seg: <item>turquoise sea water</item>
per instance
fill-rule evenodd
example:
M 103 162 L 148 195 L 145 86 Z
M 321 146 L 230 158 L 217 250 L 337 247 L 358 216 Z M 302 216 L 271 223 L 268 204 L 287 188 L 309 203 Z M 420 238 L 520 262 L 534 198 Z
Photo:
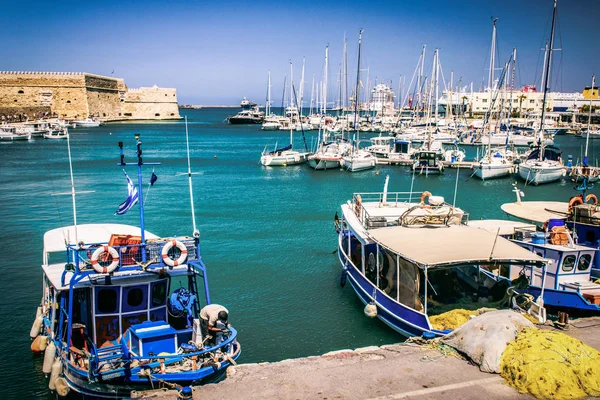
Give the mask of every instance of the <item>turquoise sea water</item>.
M 386 174 L 390 176 L 390 191 L 410 190 L 411 175 L 406 167 L 386 166 L 354 174 L 340 171 L 313 171 L 306 165 L 277 168 L 262 168 L 258 161 L 264 145 L 286 144 L 289 136 L 287 132 L 262 132 L 258 126 L 231 126 L 222 121 L 235 110 L 219 109 L 181 110 L 189 119 L 192 169 L 200 173 L 194 176 L 194 198 L 204 260 L 208 267 L 212 300 L 230 309 L 230 320 L 238 330 L 243 352 L 239 362 L 249 363 L 315 355 L 334 350 L 398 342 L 404 339 L 377 320 L 364 318 L 362 305 L 349 287 L 339 288 L 340 269 L 335 253 L 337 239 L 333 226 L 333 217 L 340 204 L 351 198 L 353 192 L 381 191 Z M 47 381 L 41 373 L 42 358 L 31 354 L 29 332 L 41 294 L 41 272 L 42 236 L 45 231 L 72 223 L 71 198 L 67 195 L 51 195 L 70 191 L 66 141 L 37 139 L 27 143 L 0 143 L 0 231 L 2 278 L 0 305 L 0 350 L 3 372 L 0 376 L 2 398 L 54 398 L 47 389 Z M 113 216 L 114 211 L 126 197 L 126 183 L 119 166 L 118 140 L 125 143 L 126 160 L 135 161 L 134 133 L 141 133 L 145 161 L 157 161 L 163 164 L 155 169 L 159 179 L 149 192 L 146 204 L 146 229 L 161 236 L 192 234 L 191 217 L 186 177 L 176 174 L 187 171 L 184 122 L 141 124 L 111 124 L 97 128 L 72 130 L 71 141 L 76 189 L 95 193 L 77 195 L 78 223 L 119 223 L 139 225 L 137 207 L 124 216 Z M 459 170 L 457 204 L 471 214 L 471 219 L 504 217 L 499 205 L 514 200 L 510 178 L 482 182 L 470 177 L 472 170 Z M 431 191 L 452 202 L 457 170 L 448 170 L 442 176 L 416 177 L 414 191 Z M 538 187 L 527 187 L 525 200 L 568 200 L 574 193 L 570 181 Z M 585 140 L 565 136 L 557 138 L 565 160 L 570 153 L 576 161 Z M 600 144 L 592 143 L 592 160 L 600 154 Z M 306 134 L 309 145 L 316 139 L 316 131 Z M 476 155 L 476 148 L 467 148 L 470 160 Z M 299 132 L 294 138 L 300 145 L 302 136 Z M 152 171 L 148 168 L 145 172 L 146 183 Z M 129 169 L 129 175 L 136 177 L 136 169 Z

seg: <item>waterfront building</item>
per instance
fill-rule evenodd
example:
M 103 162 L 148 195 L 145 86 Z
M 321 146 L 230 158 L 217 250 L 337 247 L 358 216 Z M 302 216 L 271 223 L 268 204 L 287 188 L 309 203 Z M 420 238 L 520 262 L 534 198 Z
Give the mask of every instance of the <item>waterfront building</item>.
M 28 72 L 0 71 L 0 119 L 8 120 L 47 117 L 57 117 L 67 119 L 83 119 L 89 117 L 96 117 L 105 121 L 124 120 L 147 120 L 180 119 L 178 108 L 176 88 L 143 87 L 135 89 L 128 88 L 123 79 L 78 72 Z
M 395 95 L 391 88 L 384 84 L 380 83 L 373 88 L 371 92 L 371 99 L 369 103 L 369 111 L 375 111 L 379 113 L 388 114 L 392 114 L 394 111 L 394 101 Z
M 500 112 L 501 107 L 506 111 L 510 111 L 511 115 L 541 114 L 542 109 L 543 93 L 537 91 L 535 86 L 528 85 L 520 89 L 500 94 L 494 106 L 493 113 Z M 439 101 L 440 105 L 447 109 L 451 104 L 455 114 L 460 107 L 469 116 L 481 116 L 488 112 L 493 96 L 489 89 L 481 92 L 473 92 L 469 91 L 465 90 L 453 92 L 444 91 Z M 546 111 L 563 112 L 580 110 L 585 106 L 589 106 L 590 96 L 592 100 L 592 107 L 600 107 L 600 101 L 597 88 L 586 87 L 583 92 L 568 93 L 554 92 L 549 92 L 546 101 Z

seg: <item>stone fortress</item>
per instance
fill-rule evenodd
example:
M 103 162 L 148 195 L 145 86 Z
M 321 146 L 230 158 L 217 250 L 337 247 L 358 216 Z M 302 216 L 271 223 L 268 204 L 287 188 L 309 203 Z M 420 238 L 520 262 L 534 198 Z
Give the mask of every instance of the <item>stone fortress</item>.
M 128 88 L 123 79 L 78 72 L 22 72 L 0 71 L 0 120 L 13 120 L 34 119 L 42 117 L 56 117 L 68 120 L 83 119 L 89 117 L 96 117 L 103 121 L 180 119 L 176 89 L 154 87 L 143 87 L 135 89 Z

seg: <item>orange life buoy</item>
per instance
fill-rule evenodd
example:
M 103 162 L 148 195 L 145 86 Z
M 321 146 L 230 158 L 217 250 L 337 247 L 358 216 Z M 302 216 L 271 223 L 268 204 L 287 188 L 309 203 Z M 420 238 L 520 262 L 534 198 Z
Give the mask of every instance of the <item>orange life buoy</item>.
M 421 198 L 421 204 L 424 205 L 425 203 L 425 198 L 426 198 L 432 195 L 429 191 L 426 191 L 422 193 Z
M 597 205 L 598 203 L 598 199 L 596 195 L 592 194 L 588 194 L 586 197 L 586 203 L 588 203 L 591 198 L 593 201 L 593 205 Z
M 573 212 L 573 208 L 574 206 L 583 204 L 583 201 L 581 196 L 575 196 L 570 199 L 568 207 L 568 212 L 571 213 Z

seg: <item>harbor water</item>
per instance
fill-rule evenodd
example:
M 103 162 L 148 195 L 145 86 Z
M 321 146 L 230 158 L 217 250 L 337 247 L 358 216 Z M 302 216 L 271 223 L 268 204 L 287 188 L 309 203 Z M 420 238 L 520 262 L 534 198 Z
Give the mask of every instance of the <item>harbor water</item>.
M 238 362 L 247 363 L 279 360 L 320 354 L 334 350 L 399 342 L 404 339 L 377 319 L 368 319 L 363 314 L 363 306 L 349 287 L 342 289 L 339 284 L 340 268 L 336 255 L 337 239 L 333 224 L 334 213 L 356 192 L 378 192 L 382 190 L 386 174 L 390 176 L 389 192 L 410 190 L 413 176 L 407 167 L 379 165 L 376 169 L 357 173 L 342 171 L 314 171 L 306 165 L 268 168 L 259 165 L 260 154 L 266 146 L 288 145 L 289 132 L 260 130 L 260 125 L 228 125 L 224 119 L 236 111 L 229 109 L 180 110 L 189 120 L 190 143 L 196 217 L 201 235 L 202 254 L 209 271 L 209 282 L 212 301 L 226 306 L 230 312 L 230 321 L 238 330 L 243 353 Z M 69 169 L 66 141 L 37 139 L 21 143 L 0 143 L 0 234 L 3 270 L 0 309 L 2 369 L 0 386 L 3 399 L 53 399 L 41 370 L 42 357 L 31 354 L 29 332 L 41 294 L 42 236 L 47 230 L 73 224 Z M 85 192 L 77 195 L 77 223 L 117 223 L 140 225 L 137 205 L 123 217 L 113 213 L 126 196 L 126 181 L 119 165 L 118 141 L 124 142 L 126 162 L 135 160 L 135 133 L 142 135 L 144 160 L 162 162 L 155 170 L 159 180 L 148 190 L 151 167 L 145 169 L 145 221 L 147 230 L 163 237 L 193 234 L 188 189 L 185 125 L 183 121 L 139 124 L 123 123 L 70 131 L 76 191 Z M 469 213 L 471 219 L 504 218 L 500 204 L 515 201 L 512 185 L 515 177 L 480 182 L 469 169 L 448 169 L 441 176 L 414 177 L 414 191 L 427 191 L 444 197 Z M 566 201 L 576 193 L 571 182 L 565 181 L 537 187 L 518 184 L 529 200 Z M 563 160 L 570 154 L 580 160 L 585 140 L 571 136 L 556 136 L 555 142 L 563 151 Z M 595 164 L 600 152 L 600 143 L 591 142 L 590 164 Z M 305 133 L 308 147 L 315 143 L 317 132 Z M 303 146 L 302 133 L 294 132 L 295 146 Z M 468 161 L 475 157 L 477 148 L 466 148 Z M 127 173 L 135 180 L 137 170 L 130 168 Z

